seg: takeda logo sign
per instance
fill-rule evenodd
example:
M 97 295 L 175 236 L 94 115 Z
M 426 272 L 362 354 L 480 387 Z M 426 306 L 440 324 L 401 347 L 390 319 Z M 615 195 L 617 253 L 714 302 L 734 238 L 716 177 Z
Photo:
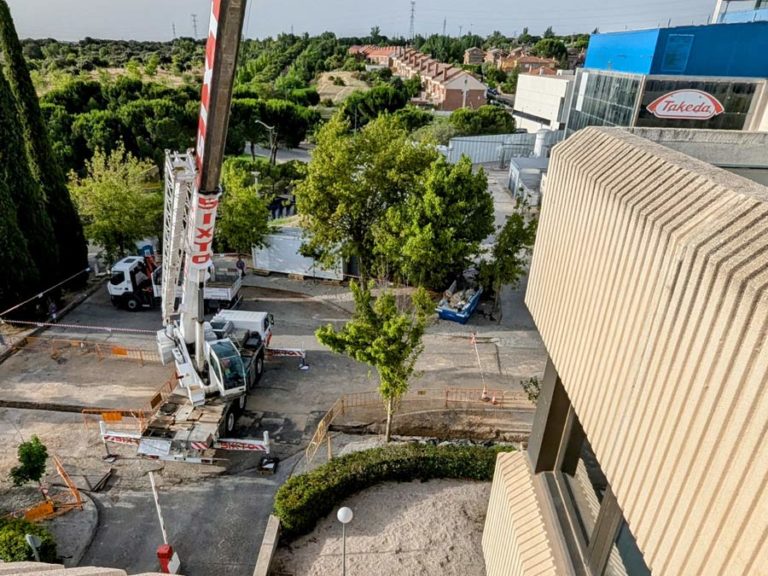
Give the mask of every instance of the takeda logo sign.
M 710 94 L 699 90 L 683 89 L 668 93 L 658 98 L 647 106 L 647 110 L 658 118 L 673 119 L 706 120 L 725 112 L 722 103 Z

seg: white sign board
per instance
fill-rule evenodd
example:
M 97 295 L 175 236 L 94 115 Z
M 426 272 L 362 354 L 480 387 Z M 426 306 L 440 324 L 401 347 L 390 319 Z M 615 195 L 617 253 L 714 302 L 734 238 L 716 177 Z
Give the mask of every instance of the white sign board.
M 693 89 L 683 89 L 667 93 L 656 99 L 647 106 L 647 110 L 657 117 L 667 119 L 700 120 L 707 120 L 724 112 L 724 107 L 720 101 L 707 92 Z

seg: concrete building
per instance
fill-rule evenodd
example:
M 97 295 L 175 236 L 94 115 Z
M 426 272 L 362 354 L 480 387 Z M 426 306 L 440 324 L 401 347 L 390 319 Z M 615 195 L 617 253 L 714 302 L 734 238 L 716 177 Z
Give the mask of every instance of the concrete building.
M 574 77 L 573 73 L 559 70 L 557 75 L 553 76 L 526 74 L 519 74 L 513 110 L 517 128 L 524 129 L 530 132 L 535 132 L 541 129 L 554 130 L 560 130 L 564 128 L 566 122 Z
M 464 58 L 463 63 L 466 65 L 481 65 L 484 61 L 485 56 L 485 52 L 481 49 L 476 47 L 472 47 L 464 51 Z
M 755 131 L 768 130 L 768 93 L 766 86 L 768 71 L 768 21 L 742 24 L 723 24 L 704 26 L 691 26 L 593 35 L 590 40 L 585 67 L 577 71 L 567 123 L 568 134 L 592 125 L 711 129 Z
M 400 48 L 392 57 L 392 69 L 394 74 L 405 78 L 409 78 L 417 75 L 423 80 L 423 90 L 419 99 L 432 105 L 438 110 L 451 111 L 464 107 L 477 108 L 487 103 L 486 94 L 487 87 L 472 75 L 461 69 L 435 60 L 425 54 L 410 48 Z
M 768 563 L 768 459 L 763 457 L 768 411 L 768 189 L 762 184 L 768 175 L 768 134 L 693 130 L 593 128 L 582 130 L 554 148 L 545 187 L 526 297 L 526 301 L 549 354 L 528 449 L 499 456 L 482 540 L 488 576 L 515 576 L 585 574 L 679 576 L 764 574 Z

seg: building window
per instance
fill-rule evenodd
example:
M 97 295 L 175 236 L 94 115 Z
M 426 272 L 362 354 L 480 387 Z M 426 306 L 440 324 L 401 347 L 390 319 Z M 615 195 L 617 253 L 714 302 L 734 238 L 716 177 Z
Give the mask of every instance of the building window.
M 558 522 L 565 541 L 565 546 L 577 573 L 586 576 L 650 576 L 650 572 L 640 551 L 578 417 L 550 360 L 540 394 L 549 396 L 543 403 L 540 395 L 529 452 L 535 471 L 541 474 L 554 505 Z

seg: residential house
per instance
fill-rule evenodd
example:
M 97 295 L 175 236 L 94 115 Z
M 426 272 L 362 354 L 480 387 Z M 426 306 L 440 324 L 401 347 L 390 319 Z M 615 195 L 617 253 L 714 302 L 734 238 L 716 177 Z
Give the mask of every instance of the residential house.
M 390 67 L 391 63 L 391 56 L 400 48 L 395 46 L 380 46 L 368 45 L 362 46 L 356 45 L 348 48 L 348 54 L 368 61 L 376 65 Z
M 391 57 L 393 74 L 406 78 L 418 75 L 422 79 L 423 87 L 419 100 L 434 106 L 438 110 L 452 111 L 462 107 L 477 108 L 487 103 L 486 96 L 486 86 L 466 71 L 448 64 L 437 61 L 425 54 L 410 48 L 401 48 Z
M 473 47 L 466 50 L 464 54 L 464 65 L 480 65 L 484 62 L 485 53 L 481 48 Z
M 498 48 L 494 48 L 489 50 L 485 52 L 484 62 L 489 63 L 498 68 L 500 61 L 508 54 L 503 50 Z

